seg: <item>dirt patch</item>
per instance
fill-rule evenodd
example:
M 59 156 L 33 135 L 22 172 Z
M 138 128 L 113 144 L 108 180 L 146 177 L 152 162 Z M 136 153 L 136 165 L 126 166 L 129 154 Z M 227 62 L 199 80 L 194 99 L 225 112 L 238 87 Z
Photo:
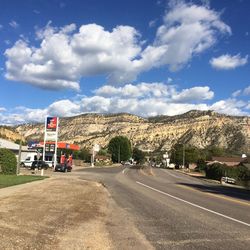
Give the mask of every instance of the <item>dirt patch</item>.
M 144 174 L 145 175 L 151 176 L 155 176 L 155 175 L 151 166 L 144 166 L 144 167 L 140 169 L 140 173 Z
M 102 185 L 98 183 L 85 181 L 72 177 L 62 177 L 60 178 L 51 178 L 45 182 L 41 182 L 23 187 L 14 194 L 0 198 L 0 232 L 1 236 L 0 249 L 108 249 L 112 248 L 112 244 L 106 231 L 104 226 L 107 213 L 107 208 L 109 197 L 108 193 Z

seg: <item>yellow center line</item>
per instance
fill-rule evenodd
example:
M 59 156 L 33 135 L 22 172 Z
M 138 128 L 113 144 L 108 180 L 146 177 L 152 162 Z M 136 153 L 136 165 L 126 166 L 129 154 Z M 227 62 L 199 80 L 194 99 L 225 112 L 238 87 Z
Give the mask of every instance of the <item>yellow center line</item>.
M 250 202 L 247 202 L 241 201 L 236 198 L 231 198 L 224 196 L 226 195 L 221 194 L 217 194 L 209 193 L 210 192 L 205 190 L 205 191 L 194 189 L 196 188 L 185 186 L 180 184 L 176 184 L 177 186 L 182 188 L 187 189 L 198 192 L 211 196 L 219 198 L 230 201 L 240 204 L 250 206 Z

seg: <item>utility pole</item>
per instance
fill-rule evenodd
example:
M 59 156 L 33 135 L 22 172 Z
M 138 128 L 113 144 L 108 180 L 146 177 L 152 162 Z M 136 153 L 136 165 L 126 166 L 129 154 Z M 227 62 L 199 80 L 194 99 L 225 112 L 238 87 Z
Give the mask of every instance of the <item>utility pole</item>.
M 185 166 L 185 144 L 183 144 L 183 169 Z
M 118 163 L 120 163 L 120 145 L 119 143 L 118 152 Z
M 20 139 L 19 147 L 18 162 L 17 161 L 16 175 L 18 175 L 20 171 L 21 158 L 22 144 L 22 140 Z
M 91 167 L 94 167 L 94 159 L 95 155 L 94 146 L 92 149 L 91 163 Z

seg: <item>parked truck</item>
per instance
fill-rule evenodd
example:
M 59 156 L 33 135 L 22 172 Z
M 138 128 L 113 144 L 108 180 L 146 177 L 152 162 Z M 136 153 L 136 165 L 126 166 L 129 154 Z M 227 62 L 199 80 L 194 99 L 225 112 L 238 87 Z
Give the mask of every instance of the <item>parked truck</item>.
M 33 161 L 36 161 L 37 159 L 37 152 L 29 152 L 26 157 L 25 160 L 21 161 L 21 167 L 24 167 L 31 168 Z

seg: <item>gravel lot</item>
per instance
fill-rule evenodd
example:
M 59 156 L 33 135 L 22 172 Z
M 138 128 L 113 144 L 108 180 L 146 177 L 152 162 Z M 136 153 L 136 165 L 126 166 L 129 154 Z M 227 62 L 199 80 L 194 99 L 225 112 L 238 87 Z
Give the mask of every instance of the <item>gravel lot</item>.
M 99 183 L 85 181 L 69 176 L 62 177 L 52 177 L 43 181 L 30 183 L 19 186 L 2 189 L 0 191 L 0 232 L 1 238 L 0 245 L 0 249 L 109 249 L 113 248 L 106 229 L 105 228 L 105 221 L 108 210 L 109 195 L 105 188 Z

